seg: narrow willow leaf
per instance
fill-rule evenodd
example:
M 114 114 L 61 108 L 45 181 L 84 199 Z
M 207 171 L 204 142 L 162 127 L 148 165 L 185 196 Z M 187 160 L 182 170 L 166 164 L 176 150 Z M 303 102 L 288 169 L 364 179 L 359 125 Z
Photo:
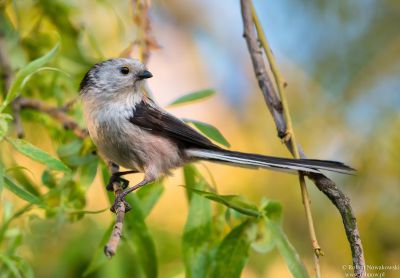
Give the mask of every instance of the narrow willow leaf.
M 191 188 L 186 188 L 189 190 L 208 199 L 215 201 L 235 210 L 243 214 L 256 217 L 260 216 L 260 213 L 256 206 L 250 204 L 243 201 L 241 196 L 233 195 L 220 195 L 210 192 L 202 191 L 197 189 Z
M 146 277 L 150 278 L 157 277 L 158 270 L 157 267 L 157 260 L 155 246 L 154 242 L 150 234 L 146 224 L 144 215 L 142 210 L 140 201 L 136 194 L 131 194 L 126 197 L 128 202 L 132 208 L 125 216 L 125 222 L 124 227 L 125 231 L 124 235 L 134 248 L 137 255 L 138 261 L 137 265 L 142 268 L 143 272 Z
M 278 224 L 281 223 L 282 219 L 282 206 L 279 202 L 268 200 L 263 200 L 262 208 L 269 220 L 271 220 L 277 222 Z
M 272 233 L 269 229 L 266 228 L 264 221 L 260 221 L 257 225 L 258 228 L 257 232 L 257 236 L 255 240 L 252 244 L 251 246 L 254 251 L 264 254 L 269 252 L 274 249 L 275 245 L 275 244 Z
M 196 180 L 197 170 L 194 165 L 190 164 L 186 164 L 183 168 L 183 170 L 185 185 L 188 188 L 196 188 Z M 186 190 L 187 198 L 190 202 L 192 195 L 192 191 L 188 190 Z
M 104 254 L 104 246 L 106 245 L 109 238 L 112 232 L 113 226 L 114 228 L 114 223 L 111 223 L 107 229 L 104 233 L 102 238 L 88 266 L 84 272 L 83 275 L 85 277 L 92 273 L 102 266 L 102 265 L 108 261 L 107 257 Z
M 108 184 L 110 177 L 111 176 L 109 170 L 107 166 L 104 162 L 101 162 L 100 165 L 101 172 L 102 176 L 102 180 L 104 185 L 104 187 Z M 108 194 L 109 200 L 111 205 L 112 204 L 112 200 L 113 201 L 111 197 L 113 196 L 112 194 Z
M 43 56 L 34 60 L 18 71 L 11 85 L 7 95 L 3 103 L 0 107 L 0 112 L 4 110 L 5 107 L 15 99 L 21 91 L 23 86 L 35 71 L 36 71 L 53 58 L 58 51 L 61 44 L 57 43 L 50 51 Z
M 248 257 L 249 250 L 251 243 L 255 240 L 256 236 L 256 224 L 251 221 L 246 221 L 233 229 L 222 241 L 217 251 L 214 261 L 214 263 L 210 277 L 216 277 L 214 278 L 224 277 L 228 277 L 232 278 L 239 277 L 247 261 Z
M 80 169 L 80 182 L 86 190 L 90 185 L 91 185 L 97 173 L 98 163 L 99 162 L 97 158 L 98 157 L 93 157 L 92 161 L 83 165 Z
M 284 259 L 293 277 L 299 278 L 305 277 L 309 277 L 307 272 L 301 260 L 299 255 L 295 249 L 289 241 L 279 224 L 272 220 L 266 219 L 266 226 L 272 233 L 273 238 L 276 246 L 278 250 Z
M 51 169 L 61 171 L 67 173 L 71 172 L 69 168 L 59 160 L 55 158 L 46 152 L 34 146 L 26 141 L 21 139 L 7 138 L 7 141 L 11 143 L 11 144 L 15 149 L 28 157 L 45 165 Z
M 13 257 L 18 263 L 18 268 L 19 268 L 21 273 L 23 273 L 24 277 L 25 278 L 33 278 L 35 277 L 34 272 L 32 268 L 27 261 L 20 257 L 13 256 L 15 257 Z
M 57 151 L 58 156 L 61 157 L 65 157 L 69 156 L 76 155 L 78 154 L 83 144 L 81 140 L 75 140 L 71 142 L 60 146 L 59 147 Z
M 150 184 L 144 187 L 140 190 L 137 192 L 137 196 L 139 199 L 141 204 L 141 208 L 144 216 L 146 218 L 150 213 L 162 194 L 164 190 L 164 185 L 160 182 L 155 182 L 154 184 Z
M 18 185 L 8 177 L 6 175 L 4 178 L 4 184 L 6 188 L 22 199 L 32 204 L 41 205 L 41 200 L 37 197 L 33 195 L 24 189 L 23 188 L 22 186 Z
M 190 93 L 180 97 L 171 103 L 169 106 L 175 106 L 181 104 L 187 103 L 199 100 L 204 99 L 211 96 L 215 94 L 215 91 L 212 89 L 206 89 L 204 90 L 198 91 Z
M 56 180 L 52 173 L 48 170 L 44 170 L 46 171 L 43 171 L 41 179 L 43 185 L 50 189 L 56 187 Z
M 24 87 L 27 81 L 29 81 L 29 77 L 30 78 L 37 73 L 41 72 L 42 71 L 52 71 L 56 72 L 61 73 L 67 77 L 71 78 L 71 75 L 65 71 L 61 69 L 53 67 L 40 67 L 29 75 L 28 78 L 25 78 L 22 83 L 21 86 L 22 87 Z
M 1 114 L 0 115 L 0 141 L 6 136 L 8 129 L 8 122 L 12 120 L 12 116 L 8 114 L 3 114 L 5 113 Z
M 23 278 L 22 277 L 17 267 L 15 262 L 9 257 L 5 255 L 0 253 L 0 262 L 1 260 L 4 264 L 10 271 L 13 275 L 13 277 L 19 278 Z
M 207 277 L 207 275 L 210 263 L 210 241 L 212 237 L 212 231 L 211 227 L 212 217 L 212 210 L 210 201 L 197 195 L 191 195 L 189 211 L 184 229 L 182 247 L 183 245 L 183 253 L 186 275 L 186 277 Z M 207 185 L 203 178 L 195 186 L 200 189 L 204 189 Z
M 16 183 L 20 185 L 21 187 L 37 197 L 41 195 L 40 191 L 39 186 L 34 183 L 33 181 L 34 175 L 32 171 L 23 167 L 19 166 L 18 166 L 11 168 L 7 169 L 7 175 L 9 170 L 13 172 L 12 176 Z
M 231 147 L 230 146 L 229 142 L 228 142 L 217 128 L 207 123 L 189 119 L 184 119 L 185 122 L 191 123 L 200 131 L 205 135 L 211 139 L 227 147 Z
M 0 161 L 0 199 L 1 197 L 2 191 L 4 187 L 4 181 L 5 169 Z
M 23 238 L 22 231 L 16 228 L 12 230 L 12 233 L 9 232 L 11 232 L 9 229 L 7 236 L 7 242 L 8 240 L 7 246 L 8 244 L 5 254 L 9 256 L 13 256 L 15 253 L 17 249 L 22 243 Z

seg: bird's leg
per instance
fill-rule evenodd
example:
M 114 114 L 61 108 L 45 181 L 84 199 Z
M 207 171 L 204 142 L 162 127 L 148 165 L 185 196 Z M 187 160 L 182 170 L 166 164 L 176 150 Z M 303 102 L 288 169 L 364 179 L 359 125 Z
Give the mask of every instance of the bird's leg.
M 110 209 L 111 211 L 115 213 L 119 202 L 124 202 L 126 205 L 125 197 L 130 193 L 137 189 L 154 181 L 156 179 L 152 178 L 147 178 L 145 177 L 141 182 L 130 188 L 124 191 L 116 197 L 114 203 Z M 126 212 L 130 210 L 130 206 L 128 204 L 126 211 Z
M 129 184 L 129 181 L 121 177 L 124 175 L 135 173 L 138 173 L 138 171 L 132 170 L 129 171 L 116 172 L 110 176 L 109 182 L 106 187 L 107 191 L 113 191 L 113 183 L 116 182 L 120 182 L 123 189 L 127 188 Z

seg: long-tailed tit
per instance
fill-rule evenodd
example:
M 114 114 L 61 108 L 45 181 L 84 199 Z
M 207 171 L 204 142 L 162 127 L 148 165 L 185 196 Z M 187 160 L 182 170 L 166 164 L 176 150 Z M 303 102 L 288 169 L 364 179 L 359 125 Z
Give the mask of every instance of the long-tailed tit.
M 320 169 L 342 173 L 350 173 L 353 169 L 340 162 L 323 160 L 282 158 L 227 150 L 218 146 L 181 120 L 170 114 L 160 107 L 140 90 L 143 80 L 153 76 L 140 61 L 134 59 L 118 58 L 108 60 L 94 65 L 87 73 L 80 84 L 80 93 L 82 98 L 85 118 L 90 135 L 98 149 L 106 158 L 119 165 L 132 171 L 117 173 L 112 176 L 108 187 L 109 191 L 113 180 L 126 181 L 121 176 L 128 173 L 143 172 L 145 177 L 141 182 L 127 189 L 116 200 L 113 209 L 119 201 L 123 201 L 126 195 L 134 190 L 170 173 L 172 169 L 182 166 L 187 163 L 200 160 L 204 160 L 233 165 L 293 172 L 301 171 L 306 172 L 319 172 Z

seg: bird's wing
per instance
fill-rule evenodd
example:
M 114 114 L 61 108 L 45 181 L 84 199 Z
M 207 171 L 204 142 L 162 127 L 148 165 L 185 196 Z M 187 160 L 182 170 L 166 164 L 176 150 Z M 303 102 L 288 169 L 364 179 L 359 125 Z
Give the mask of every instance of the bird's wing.
M 169 138 L 185 148 L 195 148 L 218 149 L 220 148 L 207 138 L 181 120 L 161 109 L 150 100 L 146 100 L 141 102 L 134 107 L 133 114 L 128 120 L 133 124 L 156 134 Z

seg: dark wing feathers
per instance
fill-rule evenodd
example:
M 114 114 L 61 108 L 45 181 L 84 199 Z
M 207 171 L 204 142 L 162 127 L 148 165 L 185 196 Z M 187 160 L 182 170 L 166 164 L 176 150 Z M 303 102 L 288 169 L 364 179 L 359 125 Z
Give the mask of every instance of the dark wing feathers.
M 137 104 L 133 110 L 133 115 L 129 119 L 130 122 L 145 129 L 172 139 L 184 147 L 189 148 L 219 149 L 219 147 L 213 143 L 207 138 L 179 119 L 159 109 L 150 102 L 150 104 L 144 101 Z
M 133 110 L 133 114 L 128 120 L 133 124 L 156 134 L 169 138 L 184 148 L 198 149 L 206 151 L 210 150 L 212 154 L 215 150 L 218 155 L 216 158 L 199 156 L 204 159 L 222 161 L 231 161 L 227 157 L 232 158 L 235 164 L 252 165 L 249 161 L 262 162 L 268 164 L 273 164 L 273 168 L 287 168 L 287 166 L 291 166 L 307 167 L 314 169 L 329 170 L 344 173 L 350 172 L 354 169 L 340 162 L 311 159 L 296 159 L 275 157 L 225 150 L 212 143 L 211 141 L 191 127 L 179 119 L 165 112 L 154 104 L 149 100 L 138 103 Z M 221 159 L 221 155 L 225 155 L 225 159 Z M 236 158 L 241 159 L 240 161 L 234 159 Z M 242 160 L 250 160 L 247 162 Z

